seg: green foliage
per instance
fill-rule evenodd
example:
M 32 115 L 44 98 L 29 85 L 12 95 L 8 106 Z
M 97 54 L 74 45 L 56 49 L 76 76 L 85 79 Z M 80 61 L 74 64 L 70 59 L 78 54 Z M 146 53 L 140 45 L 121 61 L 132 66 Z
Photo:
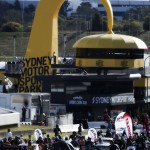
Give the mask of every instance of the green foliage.
M 146 16 L 144 20 L 143 27 L 144 30 L 146 31 L 150 31 L 150 16 Z
M 24 8 L 24 12 L 20 4 L 20 2 L 21 1 L 17 0 L 13 3 L 15 4 L 8 3 L 7 1 L 0 1 L 0 29 L 3 25 L 4 24 L 8 22 L 17 22 L 21 24 L 23 23 L 24 29 L 30 25 L 32 24 L 34 14 L 35 10 L 36 9 L 34 5 L 31 4 Z M 22 16 L 23 14 L 23 18 Z
M 2 26 L 2 32 L 16 32 L 21 31 L 22 27 L 21 24 L 14 22 L 9 22 L 5 24 Z
M 8 11 L 6 12 L 5 13 L 4 21 L 5 19 L 4 23 L 11 22 L 16 22 L 21 23 L 22 21 L 22 16 L 20 12 L 20 11 L 12 9 L 8 9 L 10 10 L 6 10 Z
M 34 13 L 36 9 L 34 5 L 32 4 L 30 4 L 26 7 L 25 7 L 24 11 L 28 14 L 30 14 L 30 15 Z
M 70 6 L 70 1 L 66 0 L 65 0 L 61 8 L 60 9 L 60 15 L 62 15 L 66 17 L 68 12 L 72 10 L 72 8 L 68 6 Z
M 101 19 L 102 21 L 100 14 L 99 13 L 95 13 L 94 17 L 92 21 L 92 31 L 100 31 L 101 29 Z
M 131 23 L 131 29 L 133 34 L 135 34 L 139 32 L 139 33 L 142 32 L 143 28 L 142 25 L 143 24 L 138 21 L 133 20 Z
M 129 32 L 129 33 L 134 35 L 143 31 L 142 23 L 138 21 L 134 20 L 130 20 L 132 21 L 128 21 L 124 23 L 123 27 L 123 31 L 125 31 Z
M 88 20 L 90 19 L 95 15 L 93 14 L 98 13 L 98 10 L 92 7 L 92 5 L 88 2 L 82 2 L 80 5 L 80 7 L 79 5 L 76 11 L 77 16 L 78 15 L 82 15 L 86 16 L 87 21 Z
M 21 6 L 19 0 L 15 0 L 14 5 L 14 9 L 19 10 L 21 10 Z

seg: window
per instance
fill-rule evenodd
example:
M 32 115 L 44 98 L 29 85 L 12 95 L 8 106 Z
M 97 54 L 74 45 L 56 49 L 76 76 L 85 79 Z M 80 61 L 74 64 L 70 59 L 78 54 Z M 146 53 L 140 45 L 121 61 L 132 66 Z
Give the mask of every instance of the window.
M 144 50 L 134 49 L 103 49 L 81 48 L 77 48 L 76 51 L 76 57 L 79 58 L 104 58 L 119 59 L 139 59 L 144 57 Z
M 51 92 L 64 92 L 64 84 L 62 83 L 54 83 L 56 84 L 51 84 Z

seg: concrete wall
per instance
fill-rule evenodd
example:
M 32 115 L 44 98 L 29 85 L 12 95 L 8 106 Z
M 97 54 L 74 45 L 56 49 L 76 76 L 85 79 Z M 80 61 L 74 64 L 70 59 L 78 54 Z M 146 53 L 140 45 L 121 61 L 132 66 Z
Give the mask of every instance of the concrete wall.
M 0 118 L 1 122 L 0 120 L 0 126 L 2 126 L 15 125 L 20 126 L 20 113 L 10 110 L 2 108 L 0 108 Z
M 69 114 L 62 115 L 52 116 L 48 117 L 48 121 L 47 119 L 48 123 L 47 121 L 48 126 L 55 127 L 57 123 L 59 125 L 64 125 L 73 124 L 73 114 L 71 113 Z

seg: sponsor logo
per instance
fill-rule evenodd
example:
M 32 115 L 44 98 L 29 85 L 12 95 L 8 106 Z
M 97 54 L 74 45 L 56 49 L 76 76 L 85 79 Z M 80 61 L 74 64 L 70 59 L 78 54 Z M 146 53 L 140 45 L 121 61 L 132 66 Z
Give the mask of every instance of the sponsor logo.
M 92 104 L 103 104 L 101 103 L 109 104 L 111 101 L 111 97 L 93 97 L 92 100 Z
M 132 137 L 131 128 L 129 124 L 129 118 L 126 118 L 127 132 L 128 130 L 129 137 Z
M 124 131 L 124 128 L 117 128 L 116 131 Z
M 77 104 L 86 105 L 87 103 L 88 102 L 84 100 L 82 96 L 76 96 L 75 98 L 74 96 L 72 100 L 69 100 L 69 104 L 74 104 L 75 106 L 75 104 L 79 105 Z
M 116 118 L 116 121 L 121 122 L 123 120 L 123 116 L 119 116 L 121 117 Z

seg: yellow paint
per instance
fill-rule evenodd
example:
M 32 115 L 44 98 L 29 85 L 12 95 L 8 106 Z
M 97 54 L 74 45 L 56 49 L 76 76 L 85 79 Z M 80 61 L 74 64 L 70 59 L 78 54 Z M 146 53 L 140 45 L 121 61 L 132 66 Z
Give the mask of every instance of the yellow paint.
M 35 13 L 34 19 L 30 36 L 25 56 L 24 66 L 22 70 L 22 74 L 19 83 L 19 92 L 42 92 L 42 82 L 35 80 L 35 76 L 46 75 L 50 75 L 51 73 L 51 63 L 50 59 L 54 52 L 56 52 L 56 56 L 58 56 L 58 15 L 60 8 L 64 1 L 65 0 L 40 0 Z M 113 14 L 111 6 L 109 0 L 101 0 L 101 1 L 105 8 L 107 13 L 108 19 L 108 29 L 110 34 L 114 32 L 112 32 L 113 22 Z M 106 66 L 112 65 L 113 66 L 117 67 L 121 60 L 105 60 Z M 128 61 L 129 63 L 129 67 L 131 66 L 135 66 L 139 65 L 138 67 L 142 66 L 142 64 L 139 59 L 138 61 L 134 60 L 135 61 Z M 84 59 L 83 62 L 83 66 L 89 66 L 87 65 L 95 66 L 96 60 L 91 60 L 88 62 Z M 97 63 L 98 64 L 100 64 L 99 59 Z M 78 62 L 79 64 L 82 63 L 82 62 Z M 89 64 L 90 61 L 91 64 Z
M 35 13 L 34 20 L 32 27 L 31 33 L 26 53 L 26 58 L 32 58 L 44 56 L 52 56 L 52 55 L 55 50 L 57 57 L 58 55 L 58 16 L 59 10 L 64 1 L 65 0 L 40 0 Z
M 77 41 L 73 46 L 75 48 L 92 48 L 94 51 L 94 48 L 99 48 L 106 49 L 106 48 L 113 49 L 137 49 L 141 50 L 143 49 L 147 49 L 147 47 L 145 43 L 141 40 L 138 38 L 132 36 L 117 34 L 97 34 L 95 35 L 90 35 L 82 38 Z
M 134 80 L 133 82 L 133 86 L 136 87 L 148 87 L 146 86 L 150 87 L 150 78 L 142 78 L 138 80 Z M 148 79 L 148 84 L 147 82 Z
M 0 80 L 2 81 L 4 78 L 4 74 L 5 72 L 1 70 L 0 71 Z
M 60 8 L 64 1 L 65 0 L 40 0 L 35 13 L 34 19 L 30 36 L 29 41 L 26 52 L 24 64 L 24 68 L 22 70 L 22 74 L 19 82 L 19 86 L 18 91 L 21 92 L 42 92 L 42 82 L 35 80 L 35 76 L 42 75 L 50 75 L 51 73 L 51 66 L 50 59 L 55 51 L 57 57 L 58 55 L 58 15 Z
M 113 32 L 112 30 L 113 26 L 113 13 L 111 5 L 109 0 L 100 0 L 104 7 L 107 13 L 108 21 L 108 29 L 110 34 L 114 33 Z
M 144 64 L 143 59 L 92 59 L 76 58 L 76 66 L 79 67 L 105 67 L 120 68 L 139 68 L 144 66 Z

